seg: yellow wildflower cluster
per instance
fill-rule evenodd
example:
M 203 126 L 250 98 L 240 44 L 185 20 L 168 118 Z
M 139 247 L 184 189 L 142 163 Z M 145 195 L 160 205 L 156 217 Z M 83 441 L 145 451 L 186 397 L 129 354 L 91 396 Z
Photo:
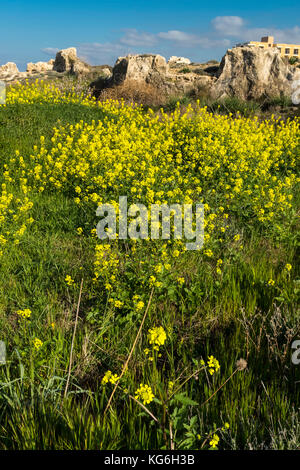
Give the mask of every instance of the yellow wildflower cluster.
M 256 120 L 212 114 L 198 104 L 181 112 L 179 108 L 173 113 L 146 111 L 140 106 L 129 106 L 114 100 L 99 102 L 75 93 L 64 92 L 52 83 L 37 82 L 10 87 L 7 94 L 7 105 L 14 103 L 76 103 L 102 110 L 103 119 L 87 123 L 83 121 L 54 128 L 51 142 L 47 143 L 43 135 L 29 155 L 12 154 L 3 170 L 2 198 L 0 193 L 0 256 L 9 236 L 17 243 L 32 220 L 25 217 L 32 205 L 28 198 L 31 194 L 53 191 L 71 196 L 76 204 L 86 213 L 93 214 L 100 203 L 109 203 L 115 207 L 117 225 L 119 221 L 119 197 L 126 195 L 129 203 L 164 204 L 203 203 L 205 212 L 204 248 L 201 254 L 208 263 L 228 241 L 236 246 L 241 237 L 240 233 L 230 234 L 229 223 L 232 217 L 258 225 L 266 230 L 284 234 L 284 228 L 294 221 L 293 199 L 298 181 L 296 167 L 300 151 L 299 123 L 297 119 L 285 122 L 273 118 L 264 122 Z M 132 294 L 121 298 L 118 293 L 128 292 L 128 285 L 121 285 L 127 275 L 133 287 L 139 285 L 144 293 L 149 287 L 157 289 L 169 288 L 170 284 L 183 285 L 183 277 L 171 277 L 172 268 L 186 252 L 185 241 L 172 238 L 165 243 L 129 240 L 124 250 L 124 241 L 116 239 L 112 244 L 104 240 L 96 242 L 95 229 L 92 229 L 91 243 L 95 244 L 94 279 L 116 303 L 115 307 L 140 312 L 144 307 L 142 298 L 132 302 Z M 8 189 L 8 185 L 21 190 L 23 199 L 18 201 Z M 3 219 L 11 219 L 16 224 L 13 232 L 1 223 Z M 146 245 L 147 257 L 142 257 L 140 252 Z M 221 262 L 216 265 L 217 274 L 221 274 Z M 77 234 L 82 235 L 83 227 L 77 227 Z M 65 280 L 72 285 L 72 279 Z
M 207 364 L 210 375 L 212 375 L 220 369 L 220 365 L 218 360 L 211 355 L 208 358 Z
M 98 243 L 95 248 L 95 252 L 94 271 L 95 275 L 94 282 L 100 278 L 104 279 L 105 287 L 108 291 L 112 289 L 112 286 L 115 282 L 118 271 L 119 261 L 118 254 L 109 243 L 103 244 Z
M 119 376 L 117 374 L 113 374 L 109 369 L 105 374 L 103 378 L 102 379 L 101 383 L 104 385 L 106 385 L 108 383 L 114 384 L 119 380 Z
M 54 104 L 69 103 L 77 103 L 89 105 L 94 101 L 90 98 L 88 98 L 82 93 L 80 94 L 76 93 L 74 89 L 67 92 L 62 90 L 53 82 L 45 82 L 45 81 L 36 79 L 35 82 L 30 83 L 27 81 L 22 84 L 17 84 L 9 89 L 6 95 L 6 102 L 4 106 L 17 103 L 24 104 L 28 104 L 37 103 L 41 104 L 50 102 Z
M 167 336 L 165 331 L 163 327 L 159 326 L 160 327 L 155 327 L 148 330 L 148 340 L 151 345 L 153 345 L 153 349 L 155 350 L 159 350 L 159 347 L 163 345 L 165 343 Z
M 213 434 L 213 435 L 209 443 L 211 447 L 211 449 L 216 449 L 218 445 L 220 439 L 218 435 L 217 434 Z
M 145 306 L 145 303 L 141 300 L 139 295 L 134 295 L 133 298 L 134 307 L 137 312 L 138 310 L 138 312 L 143 310 Z
M 34 343 L 34 347 L 38 350 L 42 347 L 43 343 L 40 339 L 36 338 L 35 338 L 33 342 Z
M 70 275 L 66 275 L 65 279 L 65 283 L 66 282 L 68 286 L 70 286 L 74 285 L 74 281 L 75 282 Z
M 135 394 L 135 398 L 138 399 L 142 400 L 143 404 L 148 404 L 152 402 L 154 397 L 151 387 L 145 384 L 140 384 L 139 388 L 136 390 Z
M 27 309 L 22 310 L 18 310 L 17 313 L 20 316 L 25 319 L 29 319 L 31 316 L 31 312 L 32 314 L 31 310 L 26 308 Z
M 28 226 L 34 221 L 32 217 L 28 217 L 28 213 L 31 209 L 33 205 L 26 196 L 22 197 L 15 197 L 12 192 L 9 191 L 7 183 L 2 183 L 0 193 L 0 257 L 2 256 L 7 245 L 12 244 L 19 244 L 20 239 L 24 234 Z M 4 179 L 8 179 L 8 170 L 3 173 Z M 22 190 L 24 194 L 27 192 L 25 182 Z

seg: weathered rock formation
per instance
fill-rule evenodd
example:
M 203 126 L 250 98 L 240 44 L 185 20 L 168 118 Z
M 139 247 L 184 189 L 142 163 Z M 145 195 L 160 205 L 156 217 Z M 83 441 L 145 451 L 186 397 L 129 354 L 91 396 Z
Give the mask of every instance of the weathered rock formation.
M 0 67 L 0 74 L 15 74 L 19 73 L 19 72 L 18 68 L 16 64 L 12 62 L 7 62 L 7 63 L 1 66 Z
M 118 58 L 113 69 L 111 77 L 106 78 L 100 77 L 91 84 L 95 91 L 95 96 L 98 97 L 102 90 L 108 88 L 127 83 L 136 83 L 137 85 L 145 84 L 149 84 L 167 94 L 185 93 L 193 89 L 195 81 L 205 86 L 210 85 L 214 79 L 209 76 L 201 76 L 195 73 L 181 74 L 174 69 L 170 69 L 166 62 L 165 58 L 159 55 L 149 54 L 143 54 L 141 55 L 130 55 Z
M 27 64 L 27 69 L 25 70 L 29 73 L 43 73 L 53 69 L 54 61 L 54 59 L 52 59 L 47 62 L 42 62 L 42 61 L 35 63 L 33 63 L 31 62 Z
M 166 74 L 167 68 L 167 64 L 165 58 L 159 55 L 144 54 L 142 55 L 129 55 L 126 57 L 119 57 L 113 69 L 112 80 L 113 84 L 117 85 L 124 82 L 126 80 L 135 80 L 141 82 L 143 81 L 149 83 L 161 82 L 162 77 Z
M 221 62 L 217 75 L 217 80 L 214 84 L 211 91 L 213 98 L 222 98 L 232 96 L 245 100 L 254 99 L 258 99 L 262 97 L 276 97 L 282 95 L 291 96 L 291 86 L 294 80 L 300 77 L 300 70 L 292 66 L 281 58 L 279 51 L 275 49 L 267 50 L 259 48 L 249 47 L 236 47 L 228 50 Z
M 178 65 L 182 64 L 183 65 L 187 65 L 191 64 L 191 63 L 190 59 L 182 57 L 172 56 L 171 56 L 168 62 L 168 65 Z
M 90 72 L 91 68 L 90 66 L 77 57 L 77 51 L 75 47 L 70 48 L 61 50 L 62 51 L 57 52 L 55 60 L 53 66 L 53 70 L 60 73 L 65 72 L 78 75 L 79 74 L 86 73 Z

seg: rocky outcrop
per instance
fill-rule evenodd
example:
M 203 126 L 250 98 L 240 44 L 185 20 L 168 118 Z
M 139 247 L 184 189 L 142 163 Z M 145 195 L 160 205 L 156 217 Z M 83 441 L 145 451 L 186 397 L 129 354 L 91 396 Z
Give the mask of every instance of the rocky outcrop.
M 107 78 L 111 77 L 112 75 L 112 69 L 108 67 L 103 67 L 101 71 L 102 75 Z
M 42 61 L 35 63 L 33 63 L 31 62 L 27 64 L 27 69 L 25 70 L 29 73 L 43 73 L 53 69 L 54 61 L 54 59 L 52 59 L 47 62 L 42 62 Z
M 70 48 L 59 51 L 56 55 L 56 58 L 45 62 L 40 61 L 36 63 L 28 62 L 26 72 L 19 72 L 19 71 L 15 63 L 10 62 L 0 67 L 0 79 L 6 82 L 13 83 L 17 81 L 21 81 L 32 77 L 40 79 L 49 78 L 60 78 L 68 74 L 74 74 L 78 76 L 87 73 L 95 73 L 95 69 L 103 69 L 102 75 L 108 77 L 112 74 L 111 73 L 109 66 L 105 66 L 93 67 L 87 64 L 77 57 L 77 53 L 76 48 Z
M 168 62 L 168 65 L 187 65 L 191 64 L 191 63 L 190 59 L 182 57 L 172 56 L 171 56 Z
M 0 75 L 5 74 L 10 74 L 10 75 L 14 74 L 18 74 L 19 72 L 18 68 L 16 64 L 12 62 L 7 62 L 7 63 L 1 66 L 0 67 Z
M 53 70 L 60 73 L 65 72 L 77 75 L 84 73 L 90 73 L 91 67 L 87 64 L 77 57 L 77 51 L 75 47 L 70 48 L 61 50 L 62 51 L 57 52 L 55 60 L 53 66 Z
M 130 55 L 118 58 L 113 69 L 112 80 L 114 86 L 122 83 L 126 80 L 135 80 L 140 82 L 155 83 L 161 82 L 162 76 L 166 74 L 167 68 L 167 64 L 165 58 L 159 55 L 145 54 L 141 55 Z
M 135 83 L 138 85 L 145 84 L 149 84 L 158 89 L 162 92 L 167 94 L 186 93 L 190 91 L 194 88 L 195 82 L 197 82 L 197 86 L 201 84 L 201 86 L 210 87 L 213 80 L 210 76 L 201 76 L 195 73 L 191 73 L 183 74 L 179 73 L 174 69 L 170 69 L 166 62 L 165 58 L 159 55 L 149 54 L 144 54 L 140 55 L 130 55 L 118 58 L 113 69 L 111 77 L 107 78 L 101 76 L 90 85 L 94 88 L 94 96 L 98 97 L 102 90 L 123 84 Z
M 132 83 L 143 84 L 143 83 L 150 84 L 158 88 L 166 86 L 166 80 L 167 64 L 165 58 L 159 55 L 151 54 L 143 54 L 139 55 L 129 55 L 125 57 L 119 57 L 114 65 L 111 76 L 105 77 L 101 76 L 90 85 L 94 88 L 95 96 L 98 97 L 102 90 L 108 88 L 128 83 Z
M 280 53 L 277 49 L 273 48 L 269 50 L 253 47 L 237 47 L 227 51 L 221 62 L 217 75 L 217 79 L 212 88 L 212 97 L 217 99 L 227 97 L 237 97 L 244 100 L 255 99 L 259 99 L 263 97 L 291 96 L 291 87 L 294 79 L 300 78 L 300 70 L 290 65 L 280 57 Z

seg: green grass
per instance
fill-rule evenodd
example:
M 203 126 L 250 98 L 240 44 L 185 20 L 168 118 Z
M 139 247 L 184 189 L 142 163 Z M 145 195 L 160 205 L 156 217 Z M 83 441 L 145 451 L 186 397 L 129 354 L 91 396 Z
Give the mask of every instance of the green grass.
M 22 239 L 21 244 L 10 249 L 0 267 L 0 338 L 8 343 L 8 364 L 0 366 L 0 449 L 157 449 L 166 447 L 166 441 L 158 425 L 131 399 L 118 391 L 108 412 L 103 415 L 112 387 L 104 389 L 100 384 L 104 372 L 109 369 L 119 373 L 135 339 L 142 316 L 137 316 L 128 320 L 112 317 L 105 303 L 105 295 L 92 284 L 94 253 L 86 237 L 74 235 L 76 227 L 82 227 L 88 232 L 93 226 L 93 218 L 75 205 L 71 197 L 62 193 L 35 194 L 33 214 L 35 223 Z M 299 448 L 299 430 L 300 368 L 291 363 L 291 341 L 297 337 L 299 321 L 298 240 L 295 226 L 286 239 L 277 240 L 250 227 L 246 227 L 240 252 L 228 245 L 223 255 L 227 268 L 219 279 L 214 270 L 195 253 L 188 258 L 183 256 L 174 268 L 185 275 L 187 282 L 183 288 L 170 289 L 167 296 L 154 293 L 145 328 L 161 323 L 170 334 L 161 358 L 157 358 L 157 364 L 148 362 L 142 353 L 146 341 L 139 340 L 129 367 L 128 383 L 160 383 L 166 373 L 184 379 L 195 371 L 195 361 L 213 354 L 220 361 L 221 371 L 212 377 L 203 373 L 187 382 L 182 391 L 195 405 L 178 398 L 170 406 L 170 413 L 179 412 L 174 424 L 179 448 L 198 448 L 197 433 L 204 437 L 228 421 L 230 429 L 220 432 L 220 449 Z M 6 163 L 16 150 L 27 157 L 42 135 L 50 142 L 53 127 L 83 120 L 89 122 L 103 118 L 103 112 L 95 108 L 65 104 L 61 105 L 13 105 L 0 109 L 0 163 Z M 75 339 L 72 373 L 68 392 L 64 398 L 80 281 L 83 276 L 84 280 L 78 327 Z M 36 312 L 30 324 L 20 328 L 14 311 L 28 307 Z M 248 361 L 247 369 L 236 373 L 207 404 L 202 405 L 226 380 L 235 371 L 235 363 L 241 356 Z M 223 106 L 245 114 L 253 112 L 251 103 L 242 105 L 232 100 Z M 32 335 L 45 339 L 42 354 L 33 350 L 28 344 Z M 67 288 L 62 281 L 67 273 L 72 273 L 78 285 Z M 283 278 L 283 268 L 287 261 L 293 265 L 293 277 Z M 151 409 L 155 416 L 161 416 L 161 405 L 155 402 Z M 242 220 L 231 220 L 232 233 Z M 267 286 L 267 279 L 275 280 L 275 286 Z M 170 111 L 175 110 L 173 101 L 168 104 Z M 147 248 L 142 255 L 147 259 Z
M 74 104 L 67 104 L 60 106 L 49 104 L 45 104 L 42 106 L 38 104 L 15 104 L 4 108 L 0 108 L 0 150 L 1 162 L 6 161 L 17 148 L 21 154 L 29 154 L 34 145 L 38 144 L 41 134 L 49 139 L 52 135 L 52 131 L 53 127 L 70 123 L 76 123 L 82 120 L 89 122 L 93 120 L 99 120 L 103 118 L 103 112 L 99 109 L 92 109 L 85 106 Z

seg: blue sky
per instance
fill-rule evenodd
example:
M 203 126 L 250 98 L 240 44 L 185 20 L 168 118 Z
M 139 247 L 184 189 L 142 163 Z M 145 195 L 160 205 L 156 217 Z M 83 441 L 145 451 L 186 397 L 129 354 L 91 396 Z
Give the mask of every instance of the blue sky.
M 78 2 L 61 0 L 43 1 L 20 1 L 12 0 L 5 3 L 1 0 L 0 27 L 0 65 L 10 61 L 16 62 L 21 70 L 25 70 L 27 62 L 51 59 L 59 49 L 75 46 L 79 55 L 91 64 L 113 64 L 117 57 L 131 53 L 160 53 L 168 59 L 171 55 L 184 56 L 198 62 L 214 59 L 220 59 L 227 49 L 238 42 L 250 40 L 259 40 L 262 35 L 272 34 L 278 42 L 300 43 L 300 1 L 247 1 L 216 1 L 187 0 L 180 2 L 167 0 L 153 1 L 131 0 L 127 1 L 111 0 L 105 2 L 91 0 Z

